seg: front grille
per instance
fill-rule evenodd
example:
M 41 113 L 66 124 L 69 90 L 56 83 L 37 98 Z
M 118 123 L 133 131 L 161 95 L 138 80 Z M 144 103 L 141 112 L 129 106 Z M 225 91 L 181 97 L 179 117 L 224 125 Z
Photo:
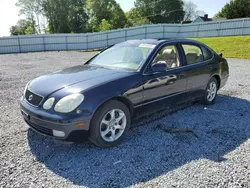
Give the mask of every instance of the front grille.
M 38 125 L 26 120 L 25 118 L 26 123 L 30 126 L 30 127 L 39 132 L 50 136 L 53 136 L 53 132 L 52 129 L 46 128 Z
M 39 105 L 43 99 L 43 97 L 38 95 L 34 93 L 33 93 L 27 89 L 25 93 L 25 99 L 31 104 L 35 106 L 39 106 Z

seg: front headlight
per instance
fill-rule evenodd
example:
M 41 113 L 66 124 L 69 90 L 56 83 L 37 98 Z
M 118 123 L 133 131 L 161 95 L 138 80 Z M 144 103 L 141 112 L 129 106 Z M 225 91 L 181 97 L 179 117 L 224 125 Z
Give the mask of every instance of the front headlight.
M 46 111 L 47 110 L 51 109 L 54 103 L 55 99 L 56 98 L 51 97 L 53 98 L 50 98 L 47 100 L 46 101 L 43 105 L 43 107 Z
M 77 108 L 83 101 L 84 99 L 84 95 L 80 94 L 73 94 L 68 96 L 67 96 L 58 101 L 56 105 L 55 106 L 54 110 L 57 112 L 63 113 L 67 113 L 71 112 Z
M 28 82 L 25 87 L 23 94 L 25 97 L 26 90 L 27 90 L 30 83 L 31 82 Z

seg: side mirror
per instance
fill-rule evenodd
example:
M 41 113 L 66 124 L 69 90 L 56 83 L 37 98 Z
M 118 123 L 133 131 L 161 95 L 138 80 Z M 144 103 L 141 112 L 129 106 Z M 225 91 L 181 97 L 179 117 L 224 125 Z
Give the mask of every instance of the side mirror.
M 218 53 L 218 54 L 222 59 L 223 55 L 222 53 Z
M 167 65 L 165 61 L 158 61 L 158 62 L 154 64 L 151 66 L 151 70 L 154 72 L 162 72 L 166 71 L 167 67 Z

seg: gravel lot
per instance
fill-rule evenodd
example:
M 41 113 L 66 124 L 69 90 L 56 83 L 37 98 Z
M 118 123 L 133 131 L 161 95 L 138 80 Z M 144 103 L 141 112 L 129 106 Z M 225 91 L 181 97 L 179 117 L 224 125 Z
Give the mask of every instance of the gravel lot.
M 250 187 L 250 61 L 238 60 L 229 60 L 231 76 L 227 86 L 221 90 L 216 104 L 207 108 L 198 104 L 186 108 L 170 114 L 165 112 L 154 114 L 137 123 L 130 131 L 124 143 L 116 148 L 102 149 L 96 147 L 87 141 L 81 144 L 72 144 L 59 142 L 36 134 L 24 123 L 20 114 L 18 101 L 26 83 L 30 80 L 42 74 L 75 65 L 81 64 L 95 53 L 71 52 L 49 52 L 47 53 L 37 53 L 5 55 L 0 55 L 0 187 L 113 187 L 200 187 Z M 197 137 L 192 134 L 169 134 L 156 127 L 171 128 L 181 129 L 186 128 L 193 129 Z

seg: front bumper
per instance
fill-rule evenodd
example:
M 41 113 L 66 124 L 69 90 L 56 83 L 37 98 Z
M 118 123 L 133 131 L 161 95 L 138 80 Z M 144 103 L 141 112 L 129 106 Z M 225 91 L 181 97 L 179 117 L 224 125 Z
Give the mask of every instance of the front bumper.
M 31 105 L 22 97 L 21 96 L 20 102 L 21 112 L 23 117 L 25 121 L 29 126 L 31 128 L 36 132 L 43 135 L 54 138 L 62 140 L 70 141 L 74 141 L 85 140 L 90 125 L 90 121 L 92 117 L 90 114 L 59 114 L 48 112 L 38 107 L 35 107 Z M 58 134 L 55 135 L 55 132 L 64 133 L 58 136 Z M 85 126 L 79 126 L 79 123 L 83 124 Z

